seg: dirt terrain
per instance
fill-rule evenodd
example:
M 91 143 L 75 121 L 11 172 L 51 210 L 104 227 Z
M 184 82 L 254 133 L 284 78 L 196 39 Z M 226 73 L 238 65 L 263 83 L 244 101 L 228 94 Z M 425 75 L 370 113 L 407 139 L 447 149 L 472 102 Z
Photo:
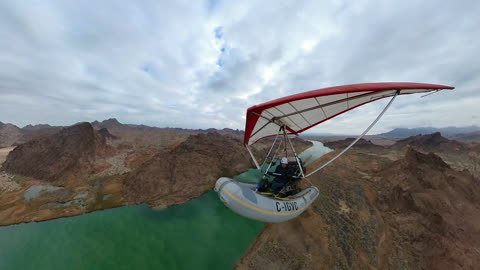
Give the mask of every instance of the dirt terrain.
M 104 156 L 111 150 L 106 143 L 106 138 L 94 130 L 92 126 L 88 123 L 81 123 L 63 129 L 58 133 L 32 140 L 18 146 L 8 155 L 6 161 L 2 164 L 2 169 L 10 173 L 39 179 L 47 181 L 54 181 L 62 178 L 66 178 L 84 173 L 87 174 L 95 168 L 95 161 Z
M 0 193 L 5 192 L 11 192 L 16 190 L 20 188 L 20 185 L 13 180 L 13 175 L 8 174 L 6 173 L 2 170 L 0 170 Z M 0 148 L 0 167 L 6 159 L 7 155 L 15 148 L 13 147 L 8 147 L 6 148 Z
M 436 134 L 411 139 L 409 144 L 381 148 L 364 143 L 350 151 L 320 173 L 309 179 L 320 189 L 320 196 L 307 211 L 298 218 L 285 223 L 268 224 L 253 246 L 238 265 L 236 269 L 476 269 L 480 261 L 480 181 L 467 169 L 459 170 L 435 154 L 418 152 L 414 147 L 426 149 L 439 141 L 457 147 L 457 142 L 445 141 Z M 320 165 L 342 149 L 342 147 L 313 163 L 312 167 Z M 439 149 L 442 154 L 460 159 L 464 153 Z M 478 153 L 477 147 L 462 145 L 467 153 Z M 348 141 L 335 143 L 344 146 Z

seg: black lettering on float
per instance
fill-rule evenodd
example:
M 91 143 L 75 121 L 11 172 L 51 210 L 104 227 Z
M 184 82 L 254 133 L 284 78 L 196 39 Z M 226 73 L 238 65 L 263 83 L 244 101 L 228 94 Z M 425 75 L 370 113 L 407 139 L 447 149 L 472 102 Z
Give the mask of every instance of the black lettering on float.
M 278 213 L 279 211 L 280 213 L 281 209 L 280 206 L 279 208 L 280 204 L 279 202 L 276 202 L 276 207 Z
M 293 202 L 295 210 L 298 210 L 297 202 Z

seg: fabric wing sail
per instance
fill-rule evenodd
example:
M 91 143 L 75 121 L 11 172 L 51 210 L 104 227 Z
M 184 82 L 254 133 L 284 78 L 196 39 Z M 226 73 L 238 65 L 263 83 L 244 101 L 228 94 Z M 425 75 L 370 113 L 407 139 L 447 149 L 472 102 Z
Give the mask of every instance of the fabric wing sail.
M 279 127 L 284 126 L 288 134 L 298 134 L 334 117 L 360 106 L 377 100 L 393 96 L 396 94 L 401 95 L 417 93 L 424 93 L 449 89 L 453 89 L 454 87 L 442 85 L 417 83 L 405 83 L 392 82 L 388 83 L 371 83 L 347 85 L 314 90 L 273 100 L 262 104 L 251 107 L 247 110 L 244 144 L 248 146 L 263 138 L 279 134 Z

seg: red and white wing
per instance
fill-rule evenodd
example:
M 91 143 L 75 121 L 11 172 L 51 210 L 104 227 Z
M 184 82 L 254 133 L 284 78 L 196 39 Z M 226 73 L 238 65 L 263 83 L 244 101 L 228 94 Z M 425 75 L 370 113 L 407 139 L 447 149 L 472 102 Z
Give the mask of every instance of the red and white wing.
M 279 129 L 282 125 L 286 127 L 287 134 L 297 134 L 309 129 L 325 121 L 364 104 L 384 98 L 393 96 L 399 90 L 399 95 L 428 92 L 449 89 L 454 89 L 454 87 L 442 85 L 417 83 L 393 82 L 385 83 L 370 83 L 346 85 L 314 90 L 273 100 L 262 104 L 251 107 L 247 110 L 245 133 L 244 141 L 245 145 L 250 145 L 263 138 L 279 134 Z

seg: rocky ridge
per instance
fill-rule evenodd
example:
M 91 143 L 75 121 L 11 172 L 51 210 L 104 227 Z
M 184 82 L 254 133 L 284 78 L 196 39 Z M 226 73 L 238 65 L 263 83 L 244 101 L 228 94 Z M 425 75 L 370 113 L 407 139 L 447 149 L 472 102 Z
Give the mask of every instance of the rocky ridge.
M 324 145 L 327 147 L 334 149 L 344 148 L 351 144 L 355 139 L 356 138 L 345 138 L 347 139 L 341 139 L 343 140 L 325 142 Z M 366 148 L 370 149 L 375 148 L 375 149 L 380 148 L 384 148 L 384 147 L 373 143 L 369 140 L 361 139 L 352 147 L 359 148 Z
M 191 135 L 183 142 L 172 149 L 168 149 L 157 154 L 127 176 L 125 181 L 126 191 L 126 200 L 130 203 L 149 202 L 157 206 L 164 206 L 178 203 L 200 195 L 212 189 L 215 182 L 220 176 L 232 176 L 242 172 L 252 167 L 249 155 L 243 146 L 240 138 L 223 135 L 216 132 L 211 132 L 204 134 Z
M 237 267 L 239 269 L 453 269 L 474 269 L 480 262 L 480 192 L 479 179 L 466 170 L 456 170 L 437 155 L 432 153 L 424 154 L 414 149 L 415 142 L 398 147 L 377 151 L 367 148 L 354 148 L 323 171 L 310 179 L 320 190 L 320 196 L 306 212 L 298 218 L 282 224 L 268 224 L 253 246 Z M 434 135 L 415 139 L 423 142 L 422 147 L 426 145 L 455 145 Z M 404 153 L 400 158 L 394 160 L 384 155 L 386 151 Z M 342 149 L 328 154 L 311 166 L 322 164 Z
M 18 146 L 8 155 L 6 161 L 2 164 L 2 169 L 9 173 L 21 175 L 49 181 L 53 181 L 76 174 L 87 171 L 92 170 L 96 158 L 107 151 L 107 147 L 105 139 L 102 135 L 98 134 L 89 123 L 81 123 L 63 129 L 59 132 L 53 135 L 37 138 Z
M 398 141 L 392 147 L 398 148 L 402 148 L 408 146 L 414 147 L 422 151 L 432 151 L 436 152 L 441 151 L 461 151 L 466 150 L 466 145 L 454 140 L 450 140 L 442 136 L 440 132 L 430 134 L 424 135 L 419 135 L 411 137 L 406 138 Z

